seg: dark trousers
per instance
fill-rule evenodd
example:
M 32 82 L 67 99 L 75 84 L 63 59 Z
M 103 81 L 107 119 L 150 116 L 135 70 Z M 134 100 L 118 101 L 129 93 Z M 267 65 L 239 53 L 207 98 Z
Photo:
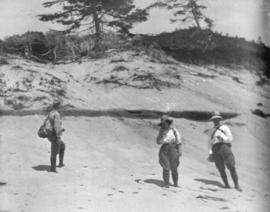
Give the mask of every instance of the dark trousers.
M 169 185 L 170 171 L 165 169 L 163 169 L 163 180 L 166 185 Z M 175 170 L 171 170 L 172 178 L 175 186 L 178 186 L 178 172 L 176 168 Z
M 179 161 L 180 155 L 177 148 L 177 145 L 173 143 L 174 144 L 163 144 L 160 149 L 159 154 L 159 162 L 163 169 L 163 179 L 165 184 L 169 184 L 169 180 L 170 172 L 171 171 L 174 184 L 176 187 L 178 184 L 178 172 L 177 168 L 178 168 L 180 162 Z
M 225 166 L 227 167 L 230 172 L 232 179 L 236 188 L 237 187 L 239 186 L 238 182 L 238 178 L 235 166 L 235 159 L 233 154 L 231 150 L 231 148 L 229 144 L 221 143 L 217 143 L 219 144 L 215 144 L 212 149 L 213 151 L 213 155 L 215 164 L 226 187 L 228 187 L 229 186 L 226 172 L 225 171 Z
M 59 155 L 59 165 L 63 165 L 64 154 L 65 150 L 65 143 L 60 139 L 59 139 L 55 136 L 51 136 L 48 138 L 51 143 L 51 152 L 50 159 L 51 167 L 51 171 L 55 171 L 56 169 L 56 160 L 58 153 Z

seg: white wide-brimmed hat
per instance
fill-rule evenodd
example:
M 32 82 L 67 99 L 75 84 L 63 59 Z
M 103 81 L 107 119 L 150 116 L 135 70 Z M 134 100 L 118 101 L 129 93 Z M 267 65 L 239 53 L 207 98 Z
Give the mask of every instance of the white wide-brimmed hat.
M 209 120 L 211 121 L 215 119 L 221 119 L 219 120 L 223 119 L 223 118 L 220 113 L 221 112 L 216 111 L 214 112 L 213 113 L 210 119 Z

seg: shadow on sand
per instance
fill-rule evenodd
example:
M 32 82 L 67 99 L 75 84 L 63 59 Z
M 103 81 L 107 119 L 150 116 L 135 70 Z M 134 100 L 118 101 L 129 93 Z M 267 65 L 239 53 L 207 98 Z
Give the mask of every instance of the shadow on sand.
M 50 166 L 48 165 L 40 165 L 32 167 L 34 170 L 39 171 L 48 171 L 49 173 L 50 169 Z
M 0 186 L 4 186 L 8 183 L 3 182 L 0 182 Z
M 164 186 L 164 182 L 160 180 L 154 179 L 148 179 L 144 180 L 145 183 L 154 184 L 157 186 L 162 187 Z
M 223 188 L 225 187 L 221 184 L 223 183 L 217 182 L 219 181 L 205 179 L 199 178 L 197 178 L 193 180 L 201 182 L 207 185 L 212 185 L 222 188 Z

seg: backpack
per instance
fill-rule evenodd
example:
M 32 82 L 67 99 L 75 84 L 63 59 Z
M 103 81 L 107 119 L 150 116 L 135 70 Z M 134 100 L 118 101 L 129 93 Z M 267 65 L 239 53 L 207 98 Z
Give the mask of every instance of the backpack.
M 37 133 L 40 138 L 48 138 L 51 134 L 52 136 L 53 130 L 53 129 L 50 119 L 49 121 L 49 116 L 47 116 L 43 123 L 40 127 L 38 131 L 38 133 Z

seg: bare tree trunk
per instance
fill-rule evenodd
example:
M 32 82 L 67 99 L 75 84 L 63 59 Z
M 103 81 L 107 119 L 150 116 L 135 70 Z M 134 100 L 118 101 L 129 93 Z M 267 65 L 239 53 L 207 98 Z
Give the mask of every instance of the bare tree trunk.
M 52 63 L 55 64 L 56 63 L 57 55 L 56 50 L 57 52 L 57 45 L 54 46 L 56 47 L 54 47 L 52 52 L 53 56 Z
M 101 25 L 99 17 L 98 19 L 98 14 L 96 13 L 94 13 L 93 18 L 94 23 L 95 27 L 95 40 L 96 40 L 95 44 L 94 49 L 97 49 L 98 50 L 100 46 L 101 34 L 101 30 L 100 25 Z
M 24 54 L 27 59 L 29 59 L 31 57 L 32 53 L 31 42 L 28 41 L 25 45 L 25 47 Z
M 192 0 L 191 1 L 192 13 L 196 24 L 198 29 L 201 30 L 202 29 L 200 25 L 199 20 L 196 13 L 196 9 L 194 8 L 195 2 Z

